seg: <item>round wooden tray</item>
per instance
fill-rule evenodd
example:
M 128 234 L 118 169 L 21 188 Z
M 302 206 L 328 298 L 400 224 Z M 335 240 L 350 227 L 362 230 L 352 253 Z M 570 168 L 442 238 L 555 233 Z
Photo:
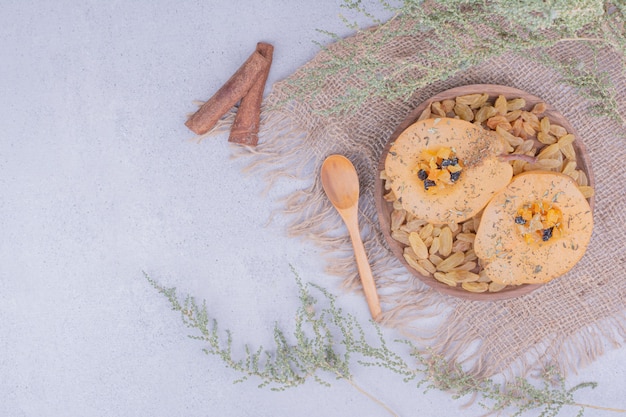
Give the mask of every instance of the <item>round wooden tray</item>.
M 444 91 L 432 97 L 415 108 L 397 128 L 391 136 L 380 157 L 378 168 L 378 172 L 384 171 L 387 154 L 392 143 L 404 130 L 417 121 L 420 115 L 431 103 L 470 94 L 481 93 L 488 93 L 492 102 L 501 94 L 508 99 L 521 98 L 525 99 L 526 105 L 523 110 L 531 110 L 535 104 L 542 102 L 546 104 L 546 110 L 541 116 L 547 116 L 552 123 L 560 125 L 575 136 L 574 146 L 577 157 L 577 168 L 583 170 L 588 178 L 589 184 L 594 187 L 595 183 L 588 155 L 580 138 L 566 118 L 542 99 L 521 90 L 505 86 L 486 84 L 477 84 L 459 87 Z M 375 186 L 375 200 L 381 229 L 392 252 L 412 274 L 428 285 L 441 293 L 470 300 L 494 301 L 518 297 L 529 293 L 538 288 L 540 284 L 528 284 L 516 286 L 510 286 L 498 292 L 473 293 L 465 290 L 459 286 L 452 287 L 440 282 L 432 277 L 424 276 L 410 266 L 404 258 L 403 253 L 404 245 L 391 238 L 390 221 L 390 215 L 393 209 L 392 204 L 383 199 L 385 193 L 384 182 L 377 174 Z M 592 210 L 594 203 L 593 196 L 589 201 Z M 546 146 L 538 142 L 542 146 Z

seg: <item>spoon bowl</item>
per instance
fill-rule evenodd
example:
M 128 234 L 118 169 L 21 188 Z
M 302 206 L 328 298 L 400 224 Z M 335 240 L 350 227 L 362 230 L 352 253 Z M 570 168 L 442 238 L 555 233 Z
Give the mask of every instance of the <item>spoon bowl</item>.
M 341 155 L 330 155 L 323 163 L 321 169 L 321 180 L 323 188 L 327 196 L 342 218 L 349 232 L 355 255 L 358 271 L 372 318 L 377 321 L 381 313 L 380 302 L 371 270 L 360 234 L 360 229 L 358 223 L 358 210 L 359 182 L 358 175 L 354 166 L 347 158 Z

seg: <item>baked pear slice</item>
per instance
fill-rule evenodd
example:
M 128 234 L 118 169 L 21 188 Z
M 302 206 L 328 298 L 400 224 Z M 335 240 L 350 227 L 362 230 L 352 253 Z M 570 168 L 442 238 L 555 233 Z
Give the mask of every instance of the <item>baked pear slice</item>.
M 509 162 L 499 157 L 505 153 L 506 142 L 501 136 L 472 123 L 458 119 L 446 118 L 438 118 L 419 121 L 410 126 L 391 144 L 385 162 L 385 170 L 391 189 L 404 209 L 415 216 L 434 224 L 459 223 L 470 218 L 482 210 L 494 194 L 506 186 L 512 178 L 513 171 Z
M 592 236 L 593 224 L 592 211 L 586 199 L 572 178 L 564 174 L 546 171 L 532 171 L 516 175 L 509 185 L 494 196 L 484 209 L 474 243 L 474 250 L 482 265 L 487 276 L 494 282 L 508 285 L 545 283 L 568 272 L 583 256 Z

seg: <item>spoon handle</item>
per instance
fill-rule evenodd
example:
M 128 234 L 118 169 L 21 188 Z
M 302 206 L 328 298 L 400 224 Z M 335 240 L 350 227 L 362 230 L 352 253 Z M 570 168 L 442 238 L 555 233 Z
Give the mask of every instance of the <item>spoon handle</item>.
M 372 317 L 376 321 L 378 321 L 381 311 L 380 300 L 376 288 L 371 269 L 360 234 L 358 223 L 354 222 L 350 222 L 352 223 L 348 228 L 353 247 L 358 270 L 366 300 Z

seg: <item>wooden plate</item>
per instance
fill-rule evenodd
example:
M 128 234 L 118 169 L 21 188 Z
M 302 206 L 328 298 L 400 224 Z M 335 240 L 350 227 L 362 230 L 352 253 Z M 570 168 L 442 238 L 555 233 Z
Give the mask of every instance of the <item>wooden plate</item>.
M 531 110 L 536 103 L 546 103 L 546 110 L 539 117 L 547 116 L 552 123 L 562 126 L 570 133 L 575 135 L 574 147 L 577 155 L 577 169 L 583 170 L 588 177 L 589 185 L 593 187 L 595 183 L 588 155 L 580 138 L 566 118 L 543 100 L 524 91 L 505 86 L 485 84 L 478 84 L 459 87 L 444 91 L 432 97 L 415 108 L 391 135 L 379 161 L 378 172 L 384 171 L 386 157 L 391 144 L 402 132 L 416 121 L 422 113 L 431 103 L 470 94 L 481 93 L 486 93 L 490 96 L 489 100 L 493 102 L 501 94 L 508 99 L 521 98 L 525 99 L 526 105 L 523 110 Z M 403 253 L 404 245 L 391 238 L 390 221 L 390 215 L 393 209 L 392 204 L 382 198 L 385 193 L 384 182 L 377 174 L 375 186 L 375 198 L 381 229 L 392 252 L 404 265 L 409 271 L 423 282 L 441 293 L 466 299 L 487 301 L 509 299 L 527 294 L 538 288 L 541 284 L 528 284 L 517 286 L 510 286 L 498 292 L 473 293 L 465 290 L 459 286 L 451 287 L 431 277 L 422 275 L 408 264 L 404 258 Z M 594 203 L 593 196 L 589 201 L 592 210 Z M 541 147 L 546 146 L 538 142 Z

